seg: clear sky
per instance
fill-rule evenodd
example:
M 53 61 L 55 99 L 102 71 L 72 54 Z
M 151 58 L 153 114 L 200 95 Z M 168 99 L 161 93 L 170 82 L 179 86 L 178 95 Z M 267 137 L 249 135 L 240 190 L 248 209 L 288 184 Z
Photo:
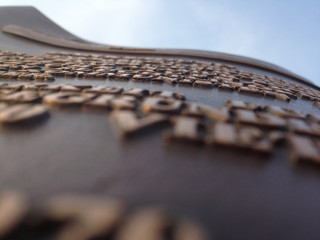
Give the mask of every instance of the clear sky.
M 320 0 L 194 0 L 96 0 L 0 0 L 0 6 L 11 5 L 33 5 L 54 21 L 69 31 L 85 39 L 108 44 L 129 46 L 146 47 L 181 48 L 209 50 L 246 56 L 255 58 L 279 65 L 314 82 L 320 86 Z

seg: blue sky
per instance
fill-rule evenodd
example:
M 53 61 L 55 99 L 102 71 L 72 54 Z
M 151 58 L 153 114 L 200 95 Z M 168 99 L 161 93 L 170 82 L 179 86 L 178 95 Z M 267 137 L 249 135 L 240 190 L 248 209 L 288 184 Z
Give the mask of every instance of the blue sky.
M 41 0 L 0 0 L 0 5 L 33 5 L 57 23 L 73 33 L 85 39 L 108 44 L 129 46 L 175 48 L 185 48 L 217 51 L 246 56 L 255 58 L 276 64 L 309 79 L 320 86 L 320 1 L 316 0 L 271 0 L 267 1 L 233 0 L 214 1 L 204 0 L 185 1 L 163 0 L 66 0 L 45 1 Z

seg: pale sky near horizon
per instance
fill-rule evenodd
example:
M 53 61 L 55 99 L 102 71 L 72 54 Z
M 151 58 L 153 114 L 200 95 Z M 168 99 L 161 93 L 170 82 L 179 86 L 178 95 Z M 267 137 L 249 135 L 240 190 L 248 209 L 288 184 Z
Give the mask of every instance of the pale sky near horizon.
M 183 0 L 84 0 L 57 0 L 53 1 L 37 0 L 0 0 L 0 6 L 21 5 L 31 5 L 35 7 L 55 22 L 79 37 L 89 40 L 107 44 L 139 47 L 178 48 L 208 50 L 235 54 L 255 58 L 281 66 L 312 81 L 320 87 L 320 0 L 270 0 L 266 1 L 240 0 Z

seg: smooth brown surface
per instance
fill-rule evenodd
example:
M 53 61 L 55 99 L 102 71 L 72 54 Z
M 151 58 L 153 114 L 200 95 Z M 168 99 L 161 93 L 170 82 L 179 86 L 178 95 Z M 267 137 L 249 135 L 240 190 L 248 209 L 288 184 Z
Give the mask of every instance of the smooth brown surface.
M 163 143 L 160 129 L 125 141 L 119 141 L 112 125 L 104 113 L 89 113 L 76 110 L 50 110 L 50 119 L 38 125 L 0 129 L 0 188 L 21 190 L 29 194 L 34 202 L 39 202 L 57 193 L 71 192 L 82 193 L 90 193 L 101 196 L 121 197 L 134 208 L 142 205 L 155 204 L 164 205 L 172 211 L 199 221 L 217 239 L 320 239 L 320 206 L 319 201 L 320 169 L 313 165 L 291 165 L 288 161 L 288 152 L 285 147 L 268 156 L 220 148 L 203 147 L 189 143 Z M 227 100 L 239 100 L 257 103 L 262 106 L 274 105 L 300 111 L 306 114 L 320 114 L 320 110 L 309 101 L 299 99 L 288 102 L 277 99 L 258 97 L 214 89 L 193 88 L 166 84 L 161 85 L 148 82 L 116 82 L 109 80 L 71 79 L 56 77 L 56 83 L 88 84 L 121 87 L 127 90 L 131 88 L 141 88 L 151 90 L 166 90 L 184 94 L 188 101 L 220 108 Z M 53 25 L 33 8 L 0 8 L 0 25 L 14 24 L 69 38 L 73 36 Z M 0 33 L 1 49 L 38 54 L 50 51 L 60 51 L 60 48 L 38 43 L 3 33 Z M 276 73 L 238 64 L 239 68 L 269 75 Z M 276 75 L 293 83 L 297 79 Z

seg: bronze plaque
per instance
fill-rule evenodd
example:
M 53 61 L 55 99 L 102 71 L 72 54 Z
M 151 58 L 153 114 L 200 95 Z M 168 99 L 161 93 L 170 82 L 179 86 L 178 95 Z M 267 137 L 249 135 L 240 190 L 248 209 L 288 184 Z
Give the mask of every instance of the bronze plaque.
M 128 48 L 91 43 L 72 35 L 50 21 L 34 8 L 26 7 L 0 7 L 0 21 L 2 29 L 0 37 L 0 184 L 2 191 L 0 198 L 0 239 L 115 239 L 119 240 L 164 239 L 188 240 L 221 239 L 320 239 L 320 206 L 319 202 L 320 170 L 320 88 L 307 80 L 275 65 L 247 58 L 211 52 L 184 50 Z

